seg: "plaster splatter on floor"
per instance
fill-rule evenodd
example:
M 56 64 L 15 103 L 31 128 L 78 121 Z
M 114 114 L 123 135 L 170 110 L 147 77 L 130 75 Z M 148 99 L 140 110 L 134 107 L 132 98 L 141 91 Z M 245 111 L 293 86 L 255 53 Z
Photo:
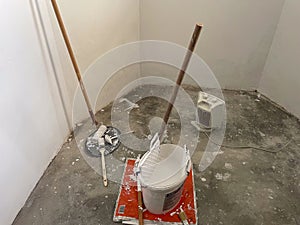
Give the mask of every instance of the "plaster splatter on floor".
M 238 149 L 222 148 L 212 165 L 206 170 L 200 173 L 197 168 L 208 138 L 202 133 L 193 159 L 197 194 L 199 225 L 219 224 L 230 225 L 296 225 L 300 224 L 300 124 L 298 120 L 275 106 L 258 94 L 236 91 L 225 91 L 227 114 L 227 128 L 224 143 L 232 145 L 252 145 L 265 147 L 272 146 L 276 149 L 281 148 L 286 142 L 290 144 L 278 153 L 274 154 L 252 149 Z M 70 138 L 69 142 L 66 142 L 57 156 L 48 168 L 16 219 L 13 225 L 67 225 L 92 224 L 111 225 L 114 206 L 119 188 L 117 183 L 109 182 L 109 188 L 102 187 L 102 178 L 92 170 L 81 156 L 74 139 Z M 165 103 L 162 99 L 148 98 L 138 103 L 139 107 L 131 110 L 130 117 L 131 129 L 135 131 L 137 136 L 149 135 L 149 131 L 145 125 L 153 116 L 162 116 L 165 111 Z M 173 111 L 169 125 L 168 142 L 177 142 L 180 126 L 180 121 L 177 113 Z M 121 146 L 113 155 L 123 161 L 128 157 L 135 157 L 139 153 Z M 98 120 L 109 124 L 111 104 L 97 114 Z M 185 88 L 196 102 L 198 92 L 197 88 L 186 86 Z M 138 89 L 128 95 L 136 95 L 144 89 Z

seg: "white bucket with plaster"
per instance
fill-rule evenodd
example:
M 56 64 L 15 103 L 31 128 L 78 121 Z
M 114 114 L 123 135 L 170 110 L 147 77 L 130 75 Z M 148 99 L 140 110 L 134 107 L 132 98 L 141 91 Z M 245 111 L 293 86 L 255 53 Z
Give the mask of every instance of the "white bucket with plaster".
M 164 214 L 173 209 L 179 202 L 181 198 L 184 183 L 187 177 L 191 167 L 191 162 L 188 150 L 176 145 L 170 144 L 164 144 L 159 146 L 155 149 L 145 153 L 140 162 L 140 174 L 139 178 L 142 185 L 143 200 L 146 207 L 152 214 Z

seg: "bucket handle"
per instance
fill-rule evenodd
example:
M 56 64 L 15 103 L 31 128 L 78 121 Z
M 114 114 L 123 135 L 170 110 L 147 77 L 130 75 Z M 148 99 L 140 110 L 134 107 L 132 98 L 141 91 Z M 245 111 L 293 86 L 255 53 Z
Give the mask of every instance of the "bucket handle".
M 191 159 L 189 150 L 186 145 L 184 145 L 184 149 L 186 153 L 186 161 L 187 159 L 186 170 L 187 174 L 189 174 L 191 169 L 192 163 L 191 164 Z

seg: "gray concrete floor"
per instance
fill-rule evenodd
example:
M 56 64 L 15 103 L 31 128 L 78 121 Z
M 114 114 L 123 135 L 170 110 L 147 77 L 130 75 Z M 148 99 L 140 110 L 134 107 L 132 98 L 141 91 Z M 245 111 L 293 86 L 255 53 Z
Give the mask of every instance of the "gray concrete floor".
M 290 143 L 279 152 L 275 154 L 253 149 L 243 149 L 221 148 L 222 152 L 216 158 L 210 167 L 203 172 L 198 172 L 198 164 L 207 140 L 206 136 L 202 135 L 193 158 L 198 209 L 198 220 L 200 225 L 214 225 L 218 224 L 233 225 L 300 225 L 300 125 L 299 121 L 262 97 L 258 98 L 256 93 L 251 93 L 236 91 L 224 91 L 227 106 L 227 126 L 224 143 L 228 145 L 252 145 L 279 149 L 286 143 Z M 108 225 L 113 224 L 112 219 L 113 211 L 119 188 L 118 184 L 110 182 L 108 188 L 103 187 L 101 177 L 86 163 L 77 147 L 76 143 L 73 139 L 64 144 L 61 150 L 48 168 L 15 220 L 13 225 L 27 225 L 31 224 L 44 225 L 68 225 L 90 224 Z M 135 122 L 140 121 L 147 123 L 152 116 L 162 116 L 165 109 L 165 102 L 154 98 L 148 98 L 140 102 L 140 108 L 132 110 L 130 120 L 137 136 L 148 132 L 145 125 Z M 180 127 L 178 116 L 174 111 L 169 128 L 169 137 L 173 135 L 175 140 Z M 99 121 L 109 124 L 111 104 L 97 115 Z M 122 156 L 135 157 L 137 152 L 124 152 L 124 148 L 121 146 L 115 153 L 116 157 Z M 198 90 L 192 87 L 186 87 L 187 92 L 196 100 Z M 221 174 L 224 179 L 219 179 Z

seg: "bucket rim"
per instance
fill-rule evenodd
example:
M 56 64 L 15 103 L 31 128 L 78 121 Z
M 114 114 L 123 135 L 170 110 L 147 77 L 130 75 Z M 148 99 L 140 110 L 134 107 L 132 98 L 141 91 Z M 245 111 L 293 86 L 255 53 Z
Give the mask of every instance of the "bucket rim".
M 161 185 L 159 184 L 163 182 L 161 182 L 157 184 L 151 185 L 152 184 L 148 184 L 141 179 L 141 175 L 139 178 L 141 182 L 142 188 L 146 188 L 157 191 L 164 191 L 171 188 L 176 187 L 180 185 L 185 182 L 186 179 L 188 175 L 187 171 L 185 174 L 181 176 L 178 180 L 172 183 L 165 185 Z
M 152 184 L 147 182 L 144 180 L 142 175 L 143 173 L 142 166 L 138 166 L 141 168 L 140 169 L 139 179 L 143 188 L 149 188 L 153 190 L 166 190 L 175 187 L 184 182 L 190 171 L 189 172 L 190 169 L 186 170 L 191 163 L 191 158 L 189 157 L 189 153 L 184 154 L 187 156 L 185 160 L 186 160 L 185 165 L 184 165 L 175 172 L 172 176 L 168 177 L 168 179 L 172 177 L 177 176 L 181 176 L 174 181 L 174 182 L 162 185 L 167 179 L 161 180 Z M 184 148 L 179 145 L 173 144 L 168 144 L 163 144 L 159 146 L 161 147 L 172 146 L 172 150 L 173 149 L 171 154 L 174 154 L 175 149 L 179 150 L 183 150 L 181 151 L 184 152 Z M 145 160 L 147 155 L 150 154 L 150 151 L 147 151 L 142 158 L 139 164 L 139 165 L 143 164 Z M 164 162 L 167 159 L 163 159 L 160 163 Z

